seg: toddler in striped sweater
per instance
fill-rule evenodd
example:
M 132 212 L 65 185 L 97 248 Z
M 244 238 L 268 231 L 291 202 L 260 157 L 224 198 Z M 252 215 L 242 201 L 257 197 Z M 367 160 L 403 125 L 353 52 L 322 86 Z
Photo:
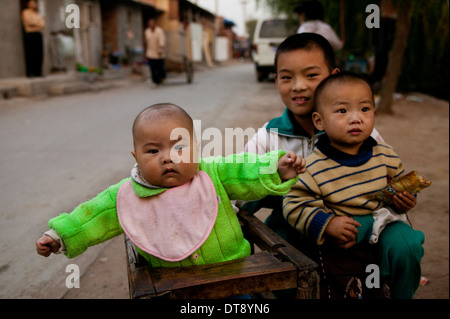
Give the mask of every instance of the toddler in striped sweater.
M 339 73 L 330 76 L 320 83 L 315 93 L 315 110 L 312 116 L 315 127 L 327 133 L 320 137 L 312 154 L 307 157 L 307 172 L 299 177 L 299 181 L 284 198 L 283 213 L 289 224 L 302 234 L 314 240 L 320 245 L 327 241 L 333 242 L 339 247 L 347 249 L 360 242 L 367 241 L 377 244 L 380 270 L 391 288 L 392 298 L 412 298 L 420 280 L 420 263 L 423 253 L 424 234 L 411 228 L 405 221 L 405 213 L 415 206 L 417 198 L 406 192 L 396 195 L 392 207 L 383 207 L 383 203 L 374 197 L 376 192 L 385 186 L 390 179 L 398 177 L 404 173 L 403 165 L 399 157 L 389 145 L 375 141 L 370 135 L 374 127 L 375 111 L 373 92 L 370 84 L 361 76 L 350 73 Z

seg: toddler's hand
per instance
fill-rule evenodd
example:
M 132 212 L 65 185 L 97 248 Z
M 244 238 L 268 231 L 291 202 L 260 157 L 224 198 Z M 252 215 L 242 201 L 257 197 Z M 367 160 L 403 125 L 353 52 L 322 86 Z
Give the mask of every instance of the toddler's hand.
M 297 175 L 306 171 L 306 163 L 305 159 L 291 151 L 290 151 L 279 159 L 278 166 L 278 172 L 280 176 L 281 180 L 285 181 L 293 178 L 297 176 Z
M 38 254 L 47 257 L 52 253 L 54 253 L 58 251 L 60 247 L 60 244 L 54 240 L 54 239 L 47 235 L 44 235 L 36 241 L 36 250 Z
M 407 192 L 403 192 L 395 195 L 393 199 L 393 203 L 395 208 L 396 208 L 397 212 L 404 213 L 408 212 L 411 209 L 416 206 L 416 197 Z
M 358 233 L 357 227 L 362 225 L 351 217 L 347 216 L 337 216 L 332 218 L 331 219 L 325 229 L 325 233 L 330 236 L 331 236 L 335 243 L 341 248 L 348 249 L 356 243 L 356 237 Z

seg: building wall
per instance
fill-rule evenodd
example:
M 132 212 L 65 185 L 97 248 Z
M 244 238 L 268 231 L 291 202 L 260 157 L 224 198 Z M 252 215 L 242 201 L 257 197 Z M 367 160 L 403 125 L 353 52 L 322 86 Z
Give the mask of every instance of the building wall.
M 119 50 L 119 47 L 117 35 L 118 27 L 117 16 L 117 12 L 116 8 L 115 1 L 101 1 L 102 26 L 102 34 L 103 50 L 107 52 L 114 52 Z
M 82 48 L 82 58 L 83 56 L 82 64 L 83 64 L 89 67 L 101 67 L 102 51 L 103 47 L 101 39 L 102 39 L 101 14 L 100 3 L 97 1 L 87 0 L 78 1 L 79 3 L 81 14 L 81 29 L 74 29 L 74 32 L 80 32 L 80 36 Z
M 142 54 L 143 50 L 143 27 L 142 15 L 140 7 L 132 5 L 119 5 L 117 8 L 117 24 L 118 30 L 117 34 L 119 51 L 124 54 L 122 55 L 130 62 L 141 60 L 143 56 Z
M 55 38 L 58 37 L 57 33 L 60 32 L 64 34 L 65 39 L 71 43 L 71 47 L 74 47 L 73 30 L 67 28 L 65 23 L 66 15 L 65 9 L 67 0 L 45 0 L 45 5 L 43 14 L 45 19 L 46 25 L 43 33 L 44 41 L 44 74 L 48 74 L 55 66 L 57 58 L 56 55 L 61 54 L 64 66 L 68 70 L 74 70 L 74 52 L 71 54 L 67 54 L 69 50 L 58 52 L 55 46 L 60 45 Z
M 112 54 L 117 56 L 117 63 L 127 63 L 142 60 L 143 44 L 143 28 L 142 13 L 140 5 L 129 2 L 125 4 L 123 1 L 111 1 L 101 0 L 103 54 L 106 55 L 106 60 L 108 60 L 108 56 Z M 107 67 L 108 61 L 102 63 Z
M 9 0 L 7 1 L 2 1 L 0 12 L 0 61 L 0 78 L 13 77 L 20 77 L 25 76 L 26 72 L 25 67 L 25 57 L 24 52 L 22 28 L 20 16 L 20 1 Z

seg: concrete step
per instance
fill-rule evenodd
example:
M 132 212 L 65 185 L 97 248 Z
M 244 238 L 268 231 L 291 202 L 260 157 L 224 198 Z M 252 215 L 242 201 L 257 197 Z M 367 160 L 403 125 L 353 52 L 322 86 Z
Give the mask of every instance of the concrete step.
M 57 95 L 70 94 L 89 91 L 97 91 L 106 89 L 112 86 L 118 85 L 115 82 L 126 80 L 127 76 L 130 72 L 129 68 L 106 70 L 101 75 L 93 72 L 83 73 L 74 71 L 63 74 L 54 74 L 43 77 L 27 78 L 26 77 L 16 78 L 0 79 L 0 98 L 10 98 L 16 96 L 29 97 L 47 95 Z
M 17 96 L 17 88 L 13 86 L 0 86 L 0 97 L 4 99 L 8 99 Z
M 26 78 L 27 77 L 17 78 L 0 79 L 0 87 L 14 87 L 16 90 L 16 95 L 18 96 L 29 97 L 43 95 L 47 94 L 48 87 L 56 83 L 64 83 L 72 81 L 76 79 L 74 73 L 67 74 L 57 75 L 52 75 L 44 77 Z
M 47 94 L 51 96 L 79 93 L 83 92 L 94 91 L 98 91 L 107 89 L 110 87 L 107 83 L 97 82 L 92 83 L 84 81 L 72 81 L 74 82 L 61 83 L 50 85 L 47 90 Z

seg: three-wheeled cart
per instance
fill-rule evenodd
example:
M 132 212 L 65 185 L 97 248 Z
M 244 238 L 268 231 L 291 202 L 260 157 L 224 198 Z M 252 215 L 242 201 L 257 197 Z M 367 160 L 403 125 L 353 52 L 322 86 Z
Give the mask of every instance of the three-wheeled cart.
M 186 79 L 187 83 L 192 83 L 194 75 L 194 68 L 192 56 L 191 41 L 189 33 L 189 29 L 180 28 L 179 30 L 167 32 L 167 52 L 165 62 L 167 72 L 186 73 Z

